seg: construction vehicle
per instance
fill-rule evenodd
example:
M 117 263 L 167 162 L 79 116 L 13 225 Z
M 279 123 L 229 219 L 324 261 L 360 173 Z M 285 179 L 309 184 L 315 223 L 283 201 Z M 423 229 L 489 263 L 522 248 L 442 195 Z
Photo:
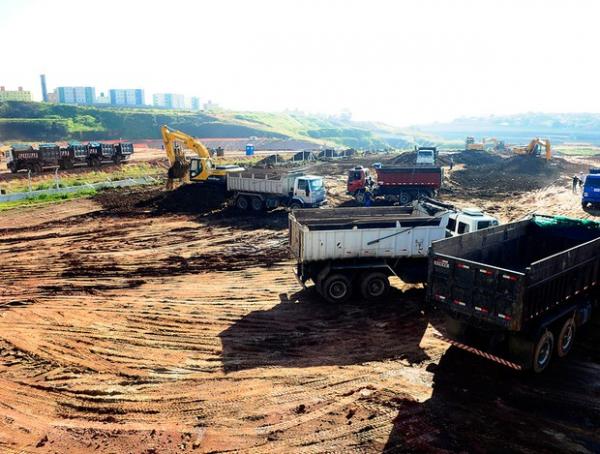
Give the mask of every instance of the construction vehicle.
M 465 143 L 465 150 L 470 151 L 485 151 L 485 144 L 482 142 L 475 142 L 475 138 L 471 136 L 470 136 L 466 138 Z
M 416 157 L 416 163 L 419 167 L 421 165 L 424 166 L 434 166 L 438 155 L 437 147 L 415 147 Z
M 326 204 L 326 194 L 322 177 L 304 174 L 303 171 L 295 171 L 279 174 L 259 169 L 253 169 L 242 173 L 231 173 L 227 175 L 226 182 L 230 204 L 242 210 L 251 209 L 255 211 L 261 211 L 265 209 L 272 209 L 282 206 L 292 209 L 305 208 L 316 208 Z
M 407 205 L 414 200 L 424 196 L 429 197 L 435 196 L 442 183 L 442 168 L 429 165 L 406 167 L 380 165 L 375 170 L 377 177 L 376 182 L 371 176 L 369 169 L 359 166 L 349 171 L 347 182 L 347 194 L 352 195 L 359 204 L 363 205 L 369 197 L 375 198 L 382 197 L 388 202 L 393 203 L 398 202 L 402 205 Z
M 318 293 L 326 300 L 333 303 L 342 303 L 348 300 L 356 287 L 365 299 L 376 299 L 385 296 L 390 287 L 389 276 L 397 276 L 406 282 L 423 282 L 426 278 L 428 249 L 432 241 L 445 238 L 449 211 L 426 204 L 417 204 L 409 207 L 380 207 L 338 208 L 315 210 L 295 210 L 289 216 L 289 239 L 291 251 L 297 262 L 295 274 L 304 287 L 307 281 L 312 280 Z
M 200 182 L 205 183 L 210 182 L 224 184 L 228 174 L 242 172 L 244 168 L 234 165 L 216 165 L 212 159 L 211 154 L 204 144 L 193 137 L 180 131 L 172 129 L 165 125 L 162 125 L 161 130 L 165 151 L 170 164 L 168 174 L 167 189 L 173 189 L 174 185 L 174 180 L 177 179 L 185 183 L 194 182 Z M 185 152 L 187 149 L 193 152 L 199 157 L 194 157 L 187 159 Z
M 539 373 L 545 370 L 553 356 L 565 357 L 571 349 L 577 329 L 589 320 L 598 304 L 600 280 L 600 222 L 539 215 L 535 215 L 527 219 L 435 242 L 431 244 L 427 293 L 428 301 L 441 308 L 447 315 L 446 328 L 448 339 L 455 346 L 517 370 L 529 369 Z
M 584 210 L 589 206 L 593 209 L 597 209 L 600 208 L 600 168 L 590 168 L 587 176 L 585 176 L 584 180 L 581 203 Z
M 538 138 L 534 138 L 527 146 L 515 146 L 511 147 L 511 152 L 516 154 L 533 156 L 537 157 L 541 157 L 541 150 L 543 147 L 545 151 L 544 156 L 547 161 L 551 160 L 552 156 L 552 153 L 550 141 L 546 139 L 543 140 Z

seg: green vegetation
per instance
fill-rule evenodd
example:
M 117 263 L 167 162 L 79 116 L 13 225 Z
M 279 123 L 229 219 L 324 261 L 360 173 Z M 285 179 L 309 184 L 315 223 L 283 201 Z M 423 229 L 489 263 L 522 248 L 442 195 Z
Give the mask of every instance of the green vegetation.
M 97 192 L 96 190 L 88 188 L 82 188 L 82 190 L 77 192 L 61 194 L 46 194 L 38 195 L 34 197 L 18 201 L 4 202 L 0 203 L 0 212 L 16 208 L 20 208 L 44 204 L 56 203 L 74 199 L 94 196 Z
M 92 106 L 81 106 L 41 103 L 11 102 L 0 102 L 0 141 L 39 141 L 98 140 L 122 138 L 128 140 L 160 138 L 160 127 L 163 123 L 197 137 L 210 138 L 245 138 L 252 137 L 303 140 L 326 146 L 365 148 L 407 148 L 416 143 L 425 144 L 430 142 L 429 138 L 419 133 L 411 132 L 376 123 L 356 122 L 345 119 L 293 112 L 275 113 L 222 111 L 207 113 L 153 109 L 149 108 L 138 109 Z
M 554 147 L 554 150 L 562 154 L 576 156 L 589 156 L 600 155 L 600 147 L 581 145 L 582 146 L 576 145 L 571 145 L 567 146 L 560 146 Z
M 60 176 L 59 187 L 83 186 L 104 181 L 116 181 L 128 178 L 139 178 L 147 176 L 161 177 L 166 173 L 162 167 L 144 163 L 139 164 L 130 164 L 122 166 L 117 170 L 110 172 L 102 170 L 69 175 L 65 177 Z M 29 184 L 27 179 L 15 179 L 2 183 L 0 186 L 9 193 L 14 192 L 22 192 L 28 190 Z M 32 184 L 32 191 L 56 188 L 56 182 L 53 174 L 44 174 L 41 180 L 39 180 Z

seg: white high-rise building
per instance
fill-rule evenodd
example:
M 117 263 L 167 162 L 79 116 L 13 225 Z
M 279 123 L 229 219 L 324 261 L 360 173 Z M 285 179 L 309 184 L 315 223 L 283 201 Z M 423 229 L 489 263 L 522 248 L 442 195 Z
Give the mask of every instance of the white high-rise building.
M 158 93 L 153 95 L 153 106 L 160 107 L 172 109 L 185 109 L 185 103 L 184 96 L 180 94 L 166 93 Z

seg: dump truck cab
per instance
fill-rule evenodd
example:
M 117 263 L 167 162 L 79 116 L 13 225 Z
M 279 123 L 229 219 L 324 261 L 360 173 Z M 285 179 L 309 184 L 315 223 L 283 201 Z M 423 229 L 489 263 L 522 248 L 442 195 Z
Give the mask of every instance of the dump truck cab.
M 429 166 L 434 166 L 437 155 L 437 147 L 418 147 L 416 150 L 417 155 L 416 158 L 416 164 L 420 166 L 422 165 Z
M 362 166 L 358 166 L 349 171 L 348 175 L 347 184 L 347 194 L 354 195 L 358 191 L 363 189 L 369 185 L 371 181 L 370 173 L 368 169 Z
M 307 207 L 317 207 L 323 204 L 326 199 L 325 189 L 322 176 L 306 175 L 297 178 L 294 183 L 293 194 L 292 199 L 297 200 L 302 202 L 302 206 Z
M 460 211 L 455 211 L 450 214 L 448 224 L 446 229 L 449 236 L 454 236 L 477 231 L 487 228 L 497 226 L 499 225 L 499 221 L 494 217 L 485 214 L 481 209 L 475 207 L 471 207 Z

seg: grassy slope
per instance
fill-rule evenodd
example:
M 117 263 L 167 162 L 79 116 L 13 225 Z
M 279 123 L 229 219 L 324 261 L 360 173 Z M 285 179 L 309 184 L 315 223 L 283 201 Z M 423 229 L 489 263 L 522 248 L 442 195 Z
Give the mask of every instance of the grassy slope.
M 215 137 L 242 138 L 254 136 L 286 139 L 287 138 L 305 140 L 325 145 L 345 146 L 359 148 L 410 147 L 416 141 L 423 143 L 429 142 L 429 138 L 380 124 L 352 122 L 335 118 L 295 113 L 232 112 L 228 111 L 206 113 L 152 109 L 134 109 L 78 106 L 38 103 L 5 102 L 0 104 L 0 141 L 39 141 L 111 139 L 122 137 L 130 140 L 159 138 L 159 126 L 164 123 L 198 137 Z

